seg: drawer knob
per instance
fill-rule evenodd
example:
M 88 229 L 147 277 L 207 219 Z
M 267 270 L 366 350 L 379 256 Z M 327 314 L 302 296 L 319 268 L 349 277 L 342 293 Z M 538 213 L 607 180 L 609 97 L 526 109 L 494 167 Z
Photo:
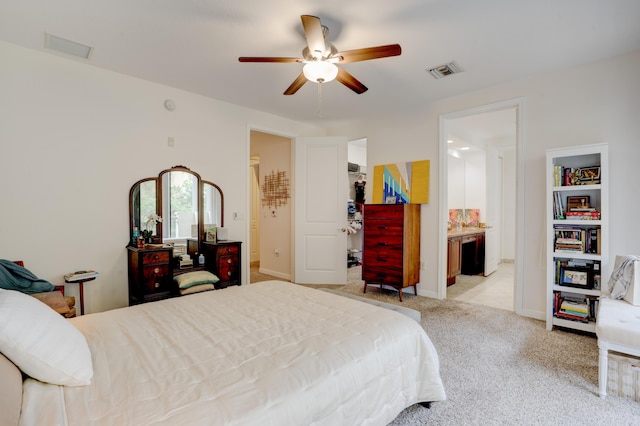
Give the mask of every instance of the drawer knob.
M 160 259 L 159 258 L 159 256 L 158 255 L 154 255 L 154 260 Z
M 159 272 L 159 268 L 155 268 L 154 271 L 155 274 L 158 274 Z
M 228 271 L 227 274 L 229 277 L 233 274 L 232 273 L 231 271 Z
M 159 288 L 160 287 L 160 283 L 156 282 L 155 281 L 154 286 L 155 288 Z
M 232 262 L 231 259 L 228 259 L 227 262 L 229 264 L 233 263 Z

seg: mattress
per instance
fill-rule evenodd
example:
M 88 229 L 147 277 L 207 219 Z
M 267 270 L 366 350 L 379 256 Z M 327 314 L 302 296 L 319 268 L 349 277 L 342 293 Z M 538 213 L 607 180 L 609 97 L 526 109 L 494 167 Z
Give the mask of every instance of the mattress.
M 404 315 L 362 302 L 285 282 L 267 281 L 78 317 L 70 320 L 85 336 L 91 350 L 94 373 L 91 385 L 80 387 L 55 386 L 28 379 L 24 383 L 21 425 L 144 425 L 155 424 L 178 425 L 384 425 L 391 421 L 405 408 L 417 402 L 445 400 L 436 350 L 422 327 Z

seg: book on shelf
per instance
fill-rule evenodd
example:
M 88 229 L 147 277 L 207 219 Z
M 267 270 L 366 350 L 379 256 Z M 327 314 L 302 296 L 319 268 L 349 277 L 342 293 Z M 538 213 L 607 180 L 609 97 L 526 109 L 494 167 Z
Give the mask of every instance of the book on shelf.
M 569 226 L 562 225 L 554 227 L 554 251 L 573 251 L 591 254 L 600 254 L 601 244 L 601 228 L 585 227 L 583 225 Z
M 600 220 L 601 216 L 600 212 L 594 211 L 576 211 L 572 210 L 565 213 L 566 220 Z
M 96 271 L 92 270 L 81 270 L 83 271 L 78 271 L 64 275 L 65 281 L 70 282 L 74 282 L 79 281 L 86 280 L 97 277 L 100 274 Z
M 585 323 L 596 320 L 598 304 L 598 298 L 595 296 L 588 296 L 572 294 L 571 293 L 555 292 L 554 295 L 554 300 L 553 315 L 558 318 Z
M 600 166 L 595 166 L 578 168 L 564 167 L 558 165 L 554 165 L 553 177 L 554 181 L 554 186 L 564 186 L 587 185 L 600 184 L 600 174 L 599 172 Z

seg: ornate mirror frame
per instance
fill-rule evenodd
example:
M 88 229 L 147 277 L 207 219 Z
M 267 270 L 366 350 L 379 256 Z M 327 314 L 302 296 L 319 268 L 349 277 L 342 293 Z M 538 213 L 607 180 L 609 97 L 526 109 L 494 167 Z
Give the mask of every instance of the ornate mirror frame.
M 202 180 L 199 174 L 184 166 L 178 165 L 171 168 L 161 171 L 157 177 L 144 178 L 136 182 L 130 189 L 129 198 L 130 239 L 129 244 L 133 244 L 133 236 L 135 227 L 141 232 L 145 224 L 144 218 L 153 213 L 161 217 L 163 222 L 154 224 L 152 229 L 153 241 L 159 243 L 166 242 L 170 237 L 164 238 L 163 234 L 171 228 L 165 221 L 173 220 L 167 212 L 167 200 L 163 200 L 168 188 L 162 188 L 172 172 L 181 172 L 192 176 L 197 186 L 197 209 L 194 213 L 197 217 L 197 233 L 198 249 L 204 240 L 205 230 L 205 225 L 214 225 L 220 227 L 224 226 L 224 198 L 223 193 L 219 186 L 212 182 Z M 144 208 L 141 201 L 141 192 L 146 191 L 150 192 L 152 187 L 155 187 L 155 206 L 148 206 Z M 176 240 L 195 238 L 192 234 L 190 237 L 177 237 Z

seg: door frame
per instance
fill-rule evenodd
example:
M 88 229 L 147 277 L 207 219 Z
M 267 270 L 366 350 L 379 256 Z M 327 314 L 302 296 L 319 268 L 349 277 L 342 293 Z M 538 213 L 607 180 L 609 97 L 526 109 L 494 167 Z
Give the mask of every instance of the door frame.
M 438 274 L 437 299 L 446 299 L 447 261 L 448 182 L 448 149 L 447 145 L 448 121 L 459 118 L 507 109 L 515 109 L 517 126 L 516 133 L 516 222 L 514 307 L 516 314 L 523 315 L 523 288 L 524 276 L 523 263 L 524 243 L 523 239 L 524 231 L 524 179 L 525 175 L 524 160 L 524 98 L 515 98 L 509 100 L 493 103 L 440 115 L 439 122 L 440 153 L 439 160 L 439 204 L 440 208 L 438 238 L 439 243 L 438 256 L 439 267 Z

